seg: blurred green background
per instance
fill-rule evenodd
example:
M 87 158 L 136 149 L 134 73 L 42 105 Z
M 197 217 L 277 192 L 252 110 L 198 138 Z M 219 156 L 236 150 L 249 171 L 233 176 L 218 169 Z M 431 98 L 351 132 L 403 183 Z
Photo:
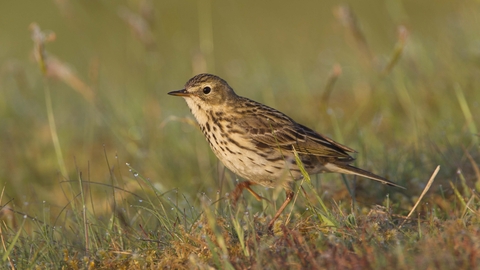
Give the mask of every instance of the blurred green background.
M 193 198 L 203 192 L 212 198 L 220 188 L 222 193 L 232 190 L 235 177 L 223 170 L 194 124 L 184 100 L 166 95 L 168 91 L 180 89 L 189 78 L 198 73 L 207 72 L 222 76 L 240 94 L 281 110 L 299 122 L 359 151 L 357 164 L 408 187 L 404 197 L 417 196 L 437 165 L 443 166 L 437 183 L 448 187 L 448 181 L 457 181 L 459 175 L 465 178 L 463 183 L 470 187 L 480 182 L 474 170 L 479 162 L 478 131 L 480 108 L 480 3 L 476 1 L 281 1 L 273 3 L 254 1 L 151 1 L 141 0 L 119 1 L 1 1 L 0 6 L 0 130 L 2 155 L 0 159 L 0 185 L 6 189 L 3 201 L 14 198 L 13 205 L 25 207 L 43 200 L 62 208 L 67 201 L 64 181 L 82 179 L 98 183 L 112 184 L 133 192 L 139 188 L 125 163 L 129 163 L 142 175 L 149 178 L 162 193 L 174 188 Z M 44 76 L 35 60 L 29 25 L 34 22 L 46 33 L 55 32 L 55 40 L 46 44 L 49 59 L 57 59 L 49 73 Z M 380 201 L 386 190 L 383 186 L 358 181 L 359 186 L 370 187 L 358 190 L 358 196 L 378 202 L 370 193 L 378 189 Z M 345 190 L 338 175 L 328 175 L 316 180 L 318 185 L 334 191 Z M 55 120 L 61 156 L 55 151 L 49 118 L 48 91 L 51 96 L 51 114 Z M 109 200 L 108 188 L 92 184 L 99 199 Z M 349 198 L 340 192 L 339 198 Z

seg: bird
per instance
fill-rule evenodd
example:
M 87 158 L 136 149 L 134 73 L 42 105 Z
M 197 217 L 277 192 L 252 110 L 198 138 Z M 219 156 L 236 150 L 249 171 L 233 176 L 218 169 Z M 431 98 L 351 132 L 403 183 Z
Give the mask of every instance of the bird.
M 397 184 L 371 172 L 350 165 L 355 159 L 348 153 L 357 153 L 353 149 L 339 143 L 295 121 L 285 114 L 271 107 L 236 94 L 232 87 L 223 79 L 213 74 L 203 73 L 195 76 L 187 81 L 183 89 L 169 92 L 168 95 L 183 97 L 215 155 L 228 169 L 245 180 L 237 185 L 232 194 L 232 201 L 236 202 L 244 189 L 248 190 L 257 200 L 264 199 L 249 186 L 259 185 L 271 188 L 282 186 L 286 193 L 286 199 L 269 222 L 267 228 L 271 232 L 275 222 L 294 197 L 292 182 L 304 178 L 295 158 L 296 152 L 307 174 L 332 173 L 351 174 L 374 180 L 387 185 L 404 188 Z

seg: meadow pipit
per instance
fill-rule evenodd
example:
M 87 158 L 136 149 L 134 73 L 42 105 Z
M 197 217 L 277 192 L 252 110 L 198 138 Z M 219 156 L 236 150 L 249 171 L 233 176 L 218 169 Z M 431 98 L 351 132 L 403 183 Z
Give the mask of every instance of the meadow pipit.
M 375 180 L 388 185 L 402 187 L 370 172 L 349 165 L 354 159 L 347 153 L 354 150 L 316 132 L 309 128 L 297 123 L 285 114 L 272 108 L 244 97 L 238 96 L 226 81 L 217 76 L 209 74 L 199 74 L 190 79 L 185 85 L 184 89 L 170 92 L 167 94 L 184 97 L 213 151 L 223 164 L 236 174 L 248 180 L 238 184 L 232 195 L 232 200 L 236 201 L 244 189 L 250 191 L 258 200 L 262 198 L 249 187 L 256 184 L 268 187 L 282 185 L 286 192 L 286 199 L 267 226 L 270 231 L 275 221 L 292 199 L 294 194 L 291 184 L 292 180 L 298 180 L 303 177 L 294 157 L 295 149 L 306 171 L 310 174 L 329 172 L 352 174 Z

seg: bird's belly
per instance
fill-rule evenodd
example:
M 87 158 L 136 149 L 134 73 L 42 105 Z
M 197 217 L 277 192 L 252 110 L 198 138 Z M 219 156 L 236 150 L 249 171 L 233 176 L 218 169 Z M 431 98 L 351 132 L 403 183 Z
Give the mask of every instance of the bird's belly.
M 286 156 L 277 149 L 272 148 L 266 149 L 259 149 L 252 143 L 239 137 L 232 136 L 228 138 L 224 138 L 220 136 L 213 136 L 208 140 L 213 151 L 219 159 L 226 167 L 239 176 L 254 183 L 268 187 L 274 187 L 298 179 L 302 177 L 293 158 Z

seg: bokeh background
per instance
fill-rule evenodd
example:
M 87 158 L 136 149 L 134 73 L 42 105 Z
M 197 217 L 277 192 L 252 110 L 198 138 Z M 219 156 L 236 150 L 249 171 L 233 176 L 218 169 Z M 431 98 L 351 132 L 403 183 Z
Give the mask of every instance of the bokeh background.
M 480 183 L 478 136 L 480 106 L 480 3 L 476 1 L 378 1 L 278 1 L 274 3 L 258 1 L 153 1 L 141 0 L 119 1 L 53 1 L 1 1 L 0 6 L 0 148 L 0 187 L 5 188 L 3 200 L 27 212 L 32 205 L 47 201 L 52 207 L 52 211 L 60 211 L 68 201 L 65 191 L 68 182 L 81 180 L 117 186 L 134 193 L 140 189 L 126 163 L 150 180 L 161 193 L 176 189 L 194 202 L 200 194 L 213 198 L 232 189 L 236 179 L 219 164 L 196 126 L 184 100 L 166 95 L 168 91 L 180 89 L 189 78 L 201 72 L 213 73 L 225 78 L 237 93 L 281 110 L 299 122 L 359 151 L 356 164 L 406 186 L 408 191 L 394 191 L 364 180 L 356 182 L 358 200 L 368 205 L 381 202 L 386 193 L 397 193 L 396 198 L 407 205 L 419 194 L 435 167 L 441 164 L 441 170 L 431 193 L 449 194 L 449 181 L 471 188 Z M 340 175 L 326 175 L 313 178 L 324 197 L 350 200 Z M 46 43 L 48 69 L 43 73 L 35 57 L 31 23 L 36 23 L 51 41 Z M 111 203 L 109 188 L 98 184 L 91 184 L 93 199 L 107 206 Z M 57 152 L 54 141 L 54 132 L 58 138 Z

